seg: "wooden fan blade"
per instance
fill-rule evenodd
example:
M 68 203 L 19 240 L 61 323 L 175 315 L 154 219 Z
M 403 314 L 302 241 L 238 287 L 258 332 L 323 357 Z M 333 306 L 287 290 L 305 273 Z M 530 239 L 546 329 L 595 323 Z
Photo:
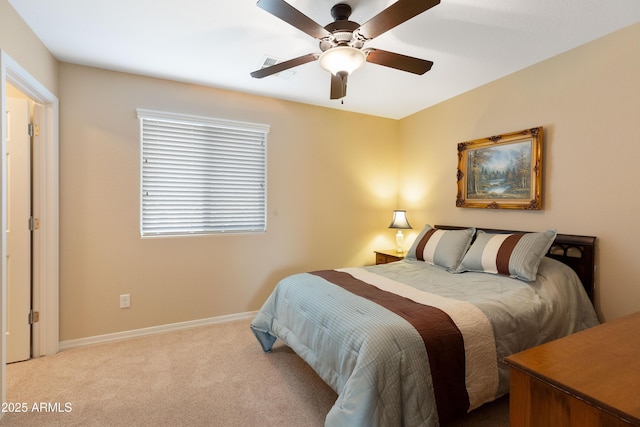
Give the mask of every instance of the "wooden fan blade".
M 269 76 L 285 70 L 317 60 L 319 56 L 318 54 L 309 54 L 302 56 L 267 67 L 251 72 L 250 75 L 255 78 L 261 78 Z
M 257 6 L 277 17 L 298 29 L 317 39 L 321 39 L 330 35 L 329 32 L 317 23 L 283 0 L 258 0 Z
M 441 0 L 399 0 L 372 18 L 360 27 L 359 31 L 361 35 L 368 39 L 372 39 L 402 23 L 435 6 L 439 4 Z
M 343 72 L 339 72 L 338 75 L 331 74 L 331 82 L 330 99 L 338 99 L 342 98 L 346 96 L 347 74 Z
M 432 61 L 425 60 L 400 54 L 377 49 L 370 48 L 365 50 L 366 58 L 367 62 L 376 64 L 416 74 L 421 75 L 430 70 L 433 65 Z

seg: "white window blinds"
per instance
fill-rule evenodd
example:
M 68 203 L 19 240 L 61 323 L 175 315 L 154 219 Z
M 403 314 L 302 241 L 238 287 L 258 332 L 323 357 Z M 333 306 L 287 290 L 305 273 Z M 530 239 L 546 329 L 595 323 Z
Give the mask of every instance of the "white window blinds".
M 137 109 L 141 130 L 141 236 L 263 232 L 266 228 L 266 145 L 269 126 Z

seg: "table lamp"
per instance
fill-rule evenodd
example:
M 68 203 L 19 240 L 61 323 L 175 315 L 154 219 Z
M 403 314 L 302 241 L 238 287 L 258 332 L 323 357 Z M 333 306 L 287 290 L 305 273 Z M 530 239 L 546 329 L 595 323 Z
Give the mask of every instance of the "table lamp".
M 397 229 L 396 237 L 397 253 L 402 254 L 404 251 L 403 244 L 404 246 L 404 236 L 402 230 L 405 229 L 412 229 L 411 225 L 408 222 L 406 215 L 406 210 L 394 210 L 393 219 L 388 228 Z

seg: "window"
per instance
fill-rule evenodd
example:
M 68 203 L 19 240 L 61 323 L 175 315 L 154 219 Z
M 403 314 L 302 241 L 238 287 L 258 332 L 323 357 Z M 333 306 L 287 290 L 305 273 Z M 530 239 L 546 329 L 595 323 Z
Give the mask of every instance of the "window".
M 266 228 L 266 143 L 270 126 L 137 109 L 141 130 L 141 236 L 145 236 L 264 232 Z

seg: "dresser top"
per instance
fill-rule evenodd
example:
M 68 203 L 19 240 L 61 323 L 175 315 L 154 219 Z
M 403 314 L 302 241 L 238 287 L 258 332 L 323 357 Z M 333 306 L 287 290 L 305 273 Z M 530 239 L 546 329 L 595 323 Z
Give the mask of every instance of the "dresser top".
M 639 312 L 530 349 L 505 358 L 505 363 L 528 374 L 605 410 L 624 416 L 640 423 L 640 312 Z

